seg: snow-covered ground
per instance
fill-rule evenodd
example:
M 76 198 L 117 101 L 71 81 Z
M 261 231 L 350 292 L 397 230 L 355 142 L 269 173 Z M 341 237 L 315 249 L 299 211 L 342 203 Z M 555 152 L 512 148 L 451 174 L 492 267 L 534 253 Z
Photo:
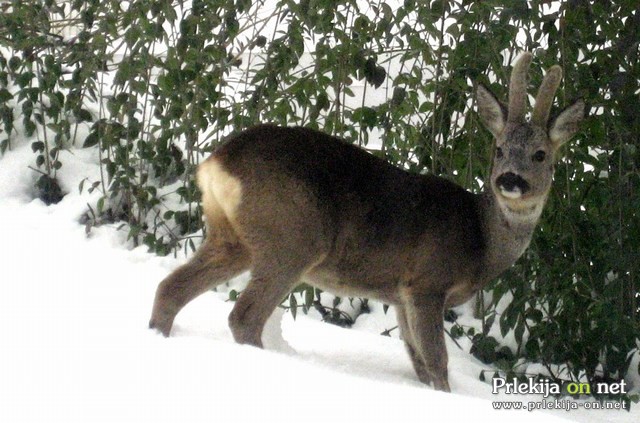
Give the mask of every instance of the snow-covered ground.
M 400 339 L 380 336 L 381 329 L 393 326 L 393 312 L 384 315 L 375 304 L 373 313 L 359 318 L 355 329 L 340 329 L 299 313 L 296 321 L 286 312 L 271 320 L 264 340 L 273 347 L 268 351 L 234 344 L 226 320 L 232 306 L 225 293 L 207 293 L 193 302 L 177 317 L 172 337 L 167 339 L 146 328 L 156 285 L 163 277 L 185 259 L 150 255 L 145 248 L 126 249 L 126 235 L 114 226 L 94 227 L 88 236 L 78 218 L 97 197 L 78 193 L 78 183 L 86 176 L 97 180 L 95 152 L 86 149 L 63 153 L 60 178 L 67 195 L 61 203 L 48 207 L 31 196 L 36 174 L 26 168 L 35 157 L 26 143 L 0 158 L 0 314 L 0 422 L 134 422 L 337 421 L 390 422 L 401 421 L 531 421 L 640 422 L 640 406 L 633 407 L 631 412 L 586 410 L 522 411 L 495 410 L 491 401 L 541 402 L 541 395 L 492 395 L 490 384 L 478 380 L 479 371 L 488 368 L 447 339 L 452 394 L 439 393 L 418 383 Z

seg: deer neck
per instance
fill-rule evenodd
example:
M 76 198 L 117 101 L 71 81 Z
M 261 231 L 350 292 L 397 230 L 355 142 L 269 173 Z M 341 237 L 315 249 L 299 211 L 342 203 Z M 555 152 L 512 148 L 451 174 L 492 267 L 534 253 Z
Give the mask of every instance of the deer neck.
M 485 264 L 485 278 L 487 282 L 495 278 L 515 263 L 517 259 L 521 256 L 529 245 L 534 231 L 540 217 L 546 198 L 540 199 L 516 210 L 497 199 L 495 193 L 490 189 L 481 194 L 480 200 L 483 229 L 486 241 Z

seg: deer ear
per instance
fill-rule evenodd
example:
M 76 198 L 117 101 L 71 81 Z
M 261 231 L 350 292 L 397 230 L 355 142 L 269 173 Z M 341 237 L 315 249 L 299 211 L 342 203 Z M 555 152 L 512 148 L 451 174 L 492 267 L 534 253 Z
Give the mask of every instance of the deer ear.
M 502 132 L 506 124 L 507 118 L 507 110 L 504 105 L 500 102 L 492 92 L 482 84 L 479 84 L 476 91 L 476 96 L 478 108 L 478 112 L 482 122 L 492 134 L 496 137 Z
M 549 137 L 553 144 L 558 147 L 575 135 L 584 116 L 585 110 L 585 105 L 583 99 L 579 99 L 567 107 L 554 119 L 549 123 Z

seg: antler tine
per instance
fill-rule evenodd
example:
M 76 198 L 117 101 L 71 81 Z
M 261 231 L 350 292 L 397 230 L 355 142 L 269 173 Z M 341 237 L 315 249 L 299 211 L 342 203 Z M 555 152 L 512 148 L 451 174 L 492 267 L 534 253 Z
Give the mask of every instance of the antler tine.
M 536 97 L 532 117 L 532 123 L 535 125 L 546 127 L 554 96 L 562 78 L 562 68 L 557 65 L 553 65 L 547 72 L 541 84 Z
M 508 120 L 512 122 L 520 121 L 524 120 L 527 102 L 527 72 L 532 59 L 532 54 L 528 52 L 524 52 L 513 66 L 510 82 L 509 93 Z

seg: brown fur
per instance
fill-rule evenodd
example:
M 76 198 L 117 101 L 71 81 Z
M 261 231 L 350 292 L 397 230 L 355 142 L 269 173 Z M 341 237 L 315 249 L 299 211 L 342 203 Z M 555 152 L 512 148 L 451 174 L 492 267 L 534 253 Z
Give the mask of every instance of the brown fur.
M 247 269 L 253 276 L 228 318 L 235 341 L 262 347 L 261 333 L 267 318 L 292 288 L 302 280 L 337 294 L 373 298 L 396 306 L 400 330 L 419 379 L 441 390 L 449 391 L 442 316 L 445 306 L 462 303 L 507 268 L 520 256 L 527 246 L 550 187 L 553 154 L 561 142 L 572 135 L 580 116 L 575 110 L 571 116 L 559 117 L 561 127 L 555 141 L 549 139 L 547 128 L 509 121 L 503 106 L 484 87 L 478 90 L 479 111 L 505 155 L 495 161 L 488 191 L 477 196 L 444 179 L 435 176 L 411 174 L 337 138 L 306 128 L 283 128 L 270 125 L 257 126 L 230 138 L 199 167 L 198 176 L 209 235 L 193 259 L 166 278 L 158 288 L 150 324 L 168 337 L 176 314 L 193 298 Z M 543 148 L 550 153 L 546 163 L 531 164 L 531 153 Z M 531 57 L 524 55 L 524 63 L 517 66 L 524 73 Z M 521 98 L 513 108 L 519 112 L 524 102 Z M 511 92 L 509 96 L 525 96 L 524 92 Z M 511 86 L 527 87 L 521 80 Z

